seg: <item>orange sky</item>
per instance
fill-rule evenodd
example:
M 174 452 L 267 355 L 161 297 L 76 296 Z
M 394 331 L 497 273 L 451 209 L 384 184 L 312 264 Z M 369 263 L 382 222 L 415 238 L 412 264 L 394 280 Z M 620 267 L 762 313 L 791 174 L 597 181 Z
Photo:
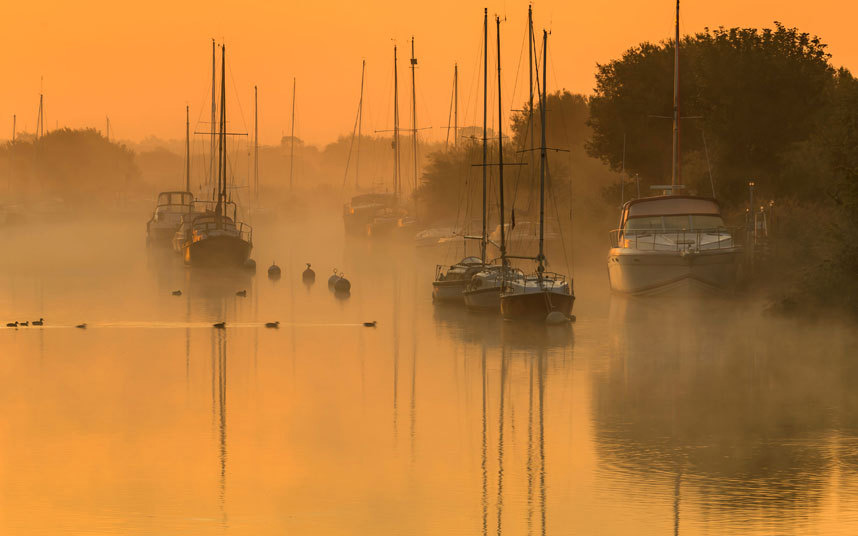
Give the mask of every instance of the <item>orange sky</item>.
M 481 37 L 483 5 L 507 18 L 502 27 L 505 110 L 521 105 L 523 76 L 515 80 L 525 29 L 527 2 L 514 0 L 481 2 L 438 0 L 417 3 L 408 1 L 274 2 L 173 1 L 152 0 L 145 2 L 88 1 L 76 2 L 6 2 L 0 24 L 0 73 L 0 139 L 10 137 L 13 113 L 18 115 L 18 128 L 32 130 L 36 120 L 40 76 L 44 76 L 48 126 L 103 127 L 105 114 L 110 116 L 114 135 L 136 140 L 151 134 L 164 138 L 184 137 L 184 104 L 190 104 L 192 120 L 205 119 L 210 79 L 210 38 L 226 39 L 231 83 L 230 113 L 234 130 L 252 129 L 252 87 L 259 85 L 260 143 L 273 144 L 289 129 L 292 76 L 298 79 L 298 115 L 296 134 L 312 143 L 324 143 L 352 130 L 358 98 L 361 59 L 367 59 L 366 132 L 391 126 L 392 39 L 400 44 L 400 112 L 404 127 L 409 123 L 410 84 L 408 38 L 415 35 L 418 61 L 418 122 L 432 128 L 420 136 L 443 140 L 446 133 L 454 61 L 460 63 L 460 122 L 477 123 L 475 75 Z M 551 28 L 549 85 L 587 93 L 593 88 L 594 63 L 617 57 L 625 49 L 643 40 L 661 40 L 672 33 L 672 0 L 596 2 L 534 1 L 535 25 Z M 724 0 L 716 2 L 686 0 L 683 4 L 683 34 L 711 26 L 764 26 L 775 20 L 821 36 L 829 44 L 835 65 L 858 67 L 858 39 L 851 24 L 858 10 L 845 0 L 807 2 Z M 494 62 L 494 32 L 490 32 L 490 61 Z

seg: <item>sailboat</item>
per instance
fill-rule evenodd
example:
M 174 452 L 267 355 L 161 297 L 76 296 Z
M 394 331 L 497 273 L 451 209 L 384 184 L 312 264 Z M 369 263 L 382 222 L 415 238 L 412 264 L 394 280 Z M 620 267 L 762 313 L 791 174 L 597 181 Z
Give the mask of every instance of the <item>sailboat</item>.
M 680 118 L 679 95 L 679 0 L 676 5 L 674 76 L 672 181 L 670 186 L 664 187 L 665 195 L 637 199 L 624 203 L 620 218 L 620 226 L 611 233 L 612 245 L 608 258 L 608 272 L 611 289 L 616 292 L 635 295 L 676 294 L 684 295 L 729 292 L 735 287 L 739 276 L 743 250 L 734 240 L 733 232 L 724 225 L 719 204 L 716 199 L 682 194 L 679 146 Z
M 171 241 L 182 222 L 184 216 L 192 213 L 194 208 L 194 197 L 190 190 L 190 151 L 189 128 L 189 107 L 186 106 L 186 143 L 185 166 L 185 190 L 160 192 L 157 198 L 156 207 L 151 217 L 146 223 L 146 241 L 148 247 L 170 247 Z
M 433 302 L 443 302 L 470 303 L 476 308 L 483 300 L 484 289 L 471 289 L 470 297 L 466 291 L 475 275 L 486 272 L 488 267 L 486 258 L 487 242 L 486 225 L 487 191 L 487 60 L 487 8 L 484 12 L 484 61 L 484 103 L 483 136 L 482 142 L 483 154 L 482 170 L 483 176 L 482 220 L 482 235 L 475 237 L 466 235 L 465 240 L 479 239 L 481 247 L 481 257 L 467 256 L 455 264 L 449 266 L 437 265 L 433 285 Z
M 499 136 L 498 140 L 499 158 L 499 196 L 501 233 L 499 243 L 501 265 L 486 263 L 486 252 L 489 241 L 487 233 L 487 183 L 486 176 L 487 164 L 486 160 L 487 150 L 487 115 L 486 111 L 487 93 L 487 54 L 484 55 L 484 109 L 483 132 L 483 210 L 481 243 L 482 259 L 482 267 L 467 283 L 463 292 L 463 297 L 466 307 L 473 311 L 498 311 L 500 306 L 500 294 L 506 280 L 514 275 L 515 271 L 509 265 L 506 255 L 506 242 L 504 221 L 505 215 L 504 201 L 502 108 L 500 66 L 500 22 L 498 18 L 498 57 L 498 98 Z M 487 17 L 484 26 L 484 45 L 487 50 Z
M 540 101 L 541 127 L 540 165 L 539 232 L 539 247 L 537 256 L 533 260 L 537 262 L 536 274 L 522 275 L 506 282 L 500 297 L 501 314 L 505 320 L 545 320 L 550 313 L 558 312 L 568 316 L 571 312 L 575 297 L 573 292 L 571 279 L 567 280 L 565 275 L 545 271 L 546 258 L 544 252 L 545 210 L 545 181 L 547 168 L 546 125 L 547 86 L 546 82 L 547 48 L 547 31 L 543 31 L 543 67 L 542 89 Z
M 382 206 L 377 207 L 371 219 L 365 226 L 366 236 L 378 238 L 383 237 L 402 237 L 407 232 L 413 231 L 414 221 L 410 216 L 402 198 L 402 179 L 401 166 L 399 112 L 398 65 L 397 48 L 394 44 L 394 126 L 393 130 L 394 168 L 394 191 L 392 195 L 375 194 L 373 201 Z M 411 64 L 413 69 L 417 61 L 413 56 L 413 39 Z M 415 190 L 416 184 L 417 163 L 415 158 Z M 416 127 L 412 131 L 416 137 Z
M 210 202 L 207 209 L 202 212 L 195 212 L 183 218 L 182 225 L 174 238 L 174 245 L 180 252 L 186 264 L 197 266 L 226 267 L 242 267 L 248 261 L 252 247 L 252 227 L 238 220 L 238 206 L 227 195 L 227 181 L 226 127 L 227 121 L 226 111 L 225 78 L 225 45 L 221 45 L 222 52 L 220 110 L 217 144 L 218 159 L 216 199 Z

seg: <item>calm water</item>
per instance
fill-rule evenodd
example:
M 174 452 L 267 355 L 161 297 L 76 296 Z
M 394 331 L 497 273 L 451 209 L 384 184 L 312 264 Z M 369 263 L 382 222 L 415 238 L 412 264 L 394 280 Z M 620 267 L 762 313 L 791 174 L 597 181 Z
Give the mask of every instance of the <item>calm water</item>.
M 344 243 L 336 213 L 315 225 L 280 223 L 257 226 L 255 257 L 261 266 L 257 276 L 218 277 L 197 273 L 145 253 L 142 232 L 144 220 L 36 226 L 3 233 L 0 266 L 0 320 L 47 319 L 47 327 L 0 330 L 0 533 L 243 534 L 855 534 L 858 530 L 858 371 L 854 327 L 821 322 L 809 325 L 760 317 L 751 306 L 735 303 L 697 304 L 611 299 L 601 262 L 588 273 L 576 273 L 578 323 L 563 327 L 524 327 L 431 304 L 433 264 L 455 260 L 442 252 Z M 325 282 L 332 268 L 344 269 L 354 288 L 345 301 L 330 295 Z M 313 262 L 318 282 L 308 289 L 299 280 L 305 262 Z M 281 281 L 269 282 L 264 271 L 273 259 L 285 269 Z M 280 320 L 279 330 L 261 328 L 260 322 Z M 220 319 L 230 324 L 223 332 L 209 326 Z M 375 330 L 359 325 L 377 319 Z M 87 321 L 86 331 L 70 327 Z

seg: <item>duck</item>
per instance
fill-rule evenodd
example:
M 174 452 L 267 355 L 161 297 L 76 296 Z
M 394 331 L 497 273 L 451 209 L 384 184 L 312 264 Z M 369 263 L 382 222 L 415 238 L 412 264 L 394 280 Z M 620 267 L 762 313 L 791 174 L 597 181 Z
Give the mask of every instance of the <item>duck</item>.
M 247 295 L 247 291 L 245 290 L 247 289 L 236 292 L 236 296 L 242 297 L 246 297 Z
M 44 319 L 42 318 L 38 319 L 40 320 L 35 320 L 30 323 L 34 326 L 43 326 L 44 324 Z
M 265 327 L 268 328 L 279 328 L 279 321 L 274 321 L 276 322 L 269 322 L 265 323 Z
M 182 291 L 180 290 L 175 290 L 174 292 L 173 290 L 171 294 L 174 296 L 180 296 L 182 295 Z
M 212 326 L 217 329 L 225 329 L 226 327 L 226 322 L 223 321 L 212 324 L 214 325 Z
M 87 328 L 87 324 L 85 323 L 84 323 L 74 326 L 79 329 L 85 329 Z
M 363 322 L 363 324 L 362 325 L 366 327 L 376 327 L 377 323 L 377 321 L 373 321 L 369 322 Z
M 6 327 L 13 327 L 17 328 L 18 326 L 18 322 L 16 321 L 13 323 L 8 323 L 7 322 Z
M 306 268 L 302 274 L 302 278 L 304 282 L 315 282 L 315 272 L 311 268 L 311 263 L 306 263 Z
M 26 327 L 29 326 L 29 322 L 27 321 L 22 321 L 24 322 L 20 322 L 19 325 L 22 326 Z

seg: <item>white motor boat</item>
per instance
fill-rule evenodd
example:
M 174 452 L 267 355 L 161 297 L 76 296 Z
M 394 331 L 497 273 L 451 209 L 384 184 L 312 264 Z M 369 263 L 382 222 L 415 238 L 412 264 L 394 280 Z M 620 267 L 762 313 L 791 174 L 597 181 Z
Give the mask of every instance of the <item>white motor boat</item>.
M 740 272 L 743 249 L 735 243 L 734 232 L 724 226 L 718 202 L 710 198 L 682 195 L 667 195 L 628 201 L 623 208 L 620 228 L 612 231 L 612 246 L 608 259 L 608 272 L 612 291 L 636 295 L 699 293 L 701 291 L 729 292 L 735 288 Z
M 463 293 L 472 276 L 484 267 L 482 260 L 477 257 L 466 257 L 457 263 L 448 267 L 441 265 L 436 266 L 436 274 L 433 283 L 433 301 L 438 302 L 456 302 L 461 303 L 463 300 Z

